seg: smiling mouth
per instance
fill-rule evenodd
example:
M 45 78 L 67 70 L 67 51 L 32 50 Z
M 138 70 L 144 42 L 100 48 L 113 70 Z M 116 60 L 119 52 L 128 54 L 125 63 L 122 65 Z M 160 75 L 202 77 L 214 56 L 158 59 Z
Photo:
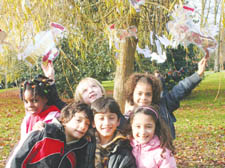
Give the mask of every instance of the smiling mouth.
M 102 130 L 106 131 L 110 131 L 112 129 L 110 128 L 102 128 Z
M 139 136 L 139 138 L 144 139 L 148 138 L 148 136 Z
M 36 113 L 38 112 L 34 109 L 30 109 L 28 110 L 27 111 L 27 112 L 32 113 Z
M 93 94 L 89 96 L 90 99 L 93 98 L 97 97 L 96 96 L 96 94 Z
M 82 135 L 85 133 L 77 130 L 76 131 L 76 132 Z

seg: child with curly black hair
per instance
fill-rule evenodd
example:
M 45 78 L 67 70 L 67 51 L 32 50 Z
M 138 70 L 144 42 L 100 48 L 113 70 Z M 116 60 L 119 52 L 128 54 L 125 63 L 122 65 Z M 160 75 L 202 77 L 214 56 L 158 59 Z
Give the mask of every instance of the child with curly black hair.
M 125 117 L 128 118 L 135 107 L 142 106 L 147 106 L 151 105 L 158 106 L 159 110 L 159 114 L 165 121 L 170 129 L 173 138 L 175 138 L 175 131 L 174 122 L 177 122 L 173 112 L 180 107 L 180 101 L 192 91 L 200 82 L 204 73 L 206 64 L 208 59 L 204 57 L 198 64 L 198 71 L 189 77 L 187 77 L 181 81 L 169 91 L 165 92 L 162 95 L 161 88 L 161 84 L 159 79 L 153 75 L 146 73 L 134 73 L 127 79 L 126 86 L 125 90 L 126 94 Z
M 54 118 L 59 116 L 60 112 L 60 111 L 55 105 L 51 105 L 50 100 L 49 102 L 51 95 L 51 89 L 50 84 L 52 80 L 47 78 L 47 77 L 40 75 L 30 80 L 24 81 L 20 88 L 20 97 L 23 102 L 24 102 L 25 112 L 26 114 L 21 125 L 21 139 L 23 139 L 29 132 L 33 130 L 34 125 L 39 122 L 41 122 L 50 123 L 53 119 Z

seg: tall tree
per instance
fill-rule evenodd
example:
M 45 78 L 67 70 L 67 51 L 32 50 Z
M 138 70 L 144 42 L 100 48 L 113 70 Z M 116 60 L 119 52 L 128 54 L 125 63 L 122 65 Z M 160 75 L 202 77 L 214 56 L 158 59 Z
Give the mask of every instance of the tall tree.
M 71 0 L 45 0 L 47 1 L 39 0 L 2 0 L 0 13 L 1 17 L 0 20 L 2 28 L 10 35 L 8 39 L 19 51 L 19 47 L 23 49 L 31 38 L 40 31 L 48 29 L 49 22 L 53 21 L 64 25 L 69 33 L 67 37 L 70 48 L 75 48 L 80 54 L 74 53 L 75 56 L 80 56 L 85 58 L 85 54 L 87 51 L 91 53 L 89 46 L 92 43 L 97 43 L 107 39 L 111 36 L 109 27 L 114 24 L 117 36 L 121 30 L 128 30 L 130 26 L 135 26 L 138 30 L 137 36 L 140 46 L 150 45 L 150 39 L 148 38 L 151 31 L 159 35 L 165 33 L 165 25 L 168 20 L 168 14 L 172 9 L 177 0 L 157 0 L 145 1 L 145 4 L 141 8 L 140 12 L 136 12 L 129 0 L 89 0 L 85 1 L 81 0 L 77 1 Z M 135 52 L 137 41 L 136 37 L 128 37 L 121 43 L 119 43 L 119 48 L 112 44 L 112 53 L 118 52 L 117 66 L 116 71 L 114 95 L 123 109 L 124 107 L 124 96 L 123 92 L 124 88 L 124 83 L 126 79 L 133 70 Z M 154 50 L 154 46 L 150 48 Z

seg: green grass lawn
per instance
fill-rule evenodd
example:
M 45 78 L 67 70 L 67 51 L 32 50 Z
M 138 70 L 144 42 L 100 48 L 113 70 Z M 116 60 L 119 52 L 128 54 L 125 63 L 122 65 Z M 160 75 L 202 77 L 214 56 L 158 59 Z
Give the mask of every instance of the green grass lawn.
M 225 72 L 219 73 L 208 73 L 198 87 L 193 91 L 191 95 L 181 102 L 181 107 L 175 113 L 176 119 L 177 117 L 176 128 L 177 137 L 174 142 L 177 150 L 176 158 L 178 162 L 179 167 L 225 167 Z
M 225 72 L 215 73 L 211 73 L 207 72 L 203 81 L 192 92 L 188 97 L 181 102 L 181 106 L 175 113 L 177 120 L 176 125 L 175 123 L 177 138 L 173 141 L 176 148 L 176 153 L 175 157 L 179 168 L 212 168 L 216 167 L 220 168 L 224 168 L 225 162 Z M 0 168 L 4 166 L 10 151 L 16 143 L 19 138 L 20 126 L 24 113 L 23 103 L 18 99 L 18 90 L 10 90 L 3 92 L 0 89 L 0 128 L 1 132 L 0 137 Z M 103 86 L 109 91 L 111 91 L 113 87 L 113 81 L 103 81 Z

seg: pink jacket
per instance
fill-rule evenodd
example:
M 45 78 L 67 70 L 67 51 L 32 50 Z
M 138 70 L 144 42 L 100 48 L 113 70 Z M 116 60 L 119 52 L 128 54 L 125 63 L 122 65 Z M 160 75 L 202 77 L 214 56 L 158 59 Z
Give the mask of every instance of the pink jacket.
M 26 116 L 25 116 L 21 125 L 21 139 L 27 136 L 28 133 L 32 131 L 33 127 L 37 122 L 42 121 L 46 123 L 51 123 L 53 119 L 59 116 L 60 115 L 60 111 L 56 106 L 52 105 L 50 106 L 44 111 L 37 115 L 32 115 L 26 114 Z
M 133 138 L 130 143 L 133 148 L 132 152 L 134 156 L 136 159 L 137 168 L 176 168 L 176 163 L 175 159 L 169 150 L 167 148 L 166 150 L 163 154 L 164 158 L 161 157 L 162 149 L 160 146 L 160 142 L 158 137 L 156 136 L 154 136 L 152 140 L 151 140 L 146 144 L 137 144 L 137 143 Z

